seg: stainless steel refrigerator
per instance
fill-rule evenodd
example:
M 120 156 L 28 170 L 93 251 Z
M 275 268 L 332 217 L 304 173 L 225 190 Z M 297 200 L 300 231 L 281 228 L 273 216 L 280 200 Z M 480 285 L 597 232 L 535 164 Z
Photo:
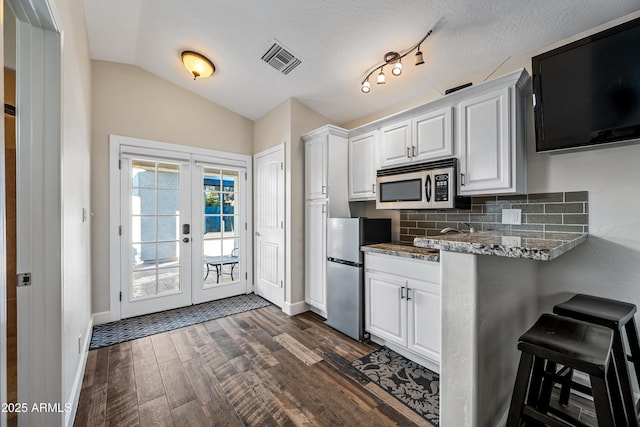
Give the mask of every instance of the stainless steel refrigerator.
M 391 241 L 391 219 L 378 219 L 362 218 L 328 218 L 327 229 L 327 289 L 327 324 L 337 330 L 357 340 L 361 341 L 366 338 L 364 330 L 364 256 L 359 247 L 364 245 Z

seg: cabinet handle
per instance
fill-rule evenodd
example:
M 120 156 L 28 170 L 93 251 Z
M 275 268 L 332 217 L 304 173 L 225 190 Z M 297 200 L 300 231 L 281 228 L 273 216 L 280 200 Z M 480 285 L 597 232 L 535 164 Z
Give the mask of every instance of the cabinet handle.
M 407 287 L 407 295 L 406 297 L 407 301 L 411 300 L 409 292 L 411 291 L 411 289 Z
M 416 146 L 412 146 L 413 157 L 417 156 L 416 155 Z
M 465 174 L 463 173 L 460 174 L 461 178 L 461 184 L 459 185 L 464 186 L 465 184 Z
M 326 204 L 322 204 L 322 213 L 326 213 Z
M 321 192 L 324 196 L 326 193 L 326 186 L 323 185 L 321 191 Z
M 405 288 L 404 286 L 400 288 L 400 298 L 401 300 L 405 298 L 404 292 Z
M 410 158 L 411 156 L 410 147 L 407 147 L 407 157 Z
M 376 192 L 376 184 L 372 184 L 372 193 L 375 194 Z

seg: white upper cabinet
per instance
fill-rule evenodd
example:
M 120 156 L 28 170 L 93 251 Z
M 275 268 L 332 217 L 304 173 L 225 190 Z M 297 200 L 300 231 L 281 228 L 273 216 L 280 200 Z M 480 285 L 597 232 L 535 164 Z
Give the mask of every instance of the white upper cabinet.
M 377 142 L 377 132 L 371 132 L 349 139 L 349 200 L 375 200 L 377 160 L 376 150 Z
M 305 198 L 308 200 L 327 198 L 327 186 L 328 182 L 327 169 L 327 161 L 328 139 L 326 134 L 316 136 L 312 139 L 306 142 L 305 147 Z
M 479 95 L 462 100 L 458 106 L 458 118 L 459 130 L 458 134 L 459 166 L 459 194 L 469 196 L 476 195 L 526 193 L 526 170 L 524 126 L 524 97 L 523 92 L 526 73 L 522 73 L 519 79 L 492 88 Z
M 525 194 L 526 190 L 525 102 L 528 98 L 530 78 L 526 70 L 522 69 L 487 82 L 449 94 L 440 99 L 361 126 L 351 132 L 349 167 L 349 200 L 371 200 L 375 198 L 371 165 L 375 165 L 374 169 L 382 169 L 455 157 L 459 163 L 458 194 L 465 196 L 501 194 Z M 373 154 L 369 151 L 377 133 L 378 139 Z
M 412 150 L 413 160 L 418 162 L 434 160 L 442 158 L 452 157 L 454 153 L 453 146 L 452 118 L 453 114 L 453 107 L 447 107 L 415 117 L 412 121 L 413 137 L 413 143 Z
M 380 140 L 379 149 L 382 168 L 411 163 L 430 161 L 453 156 L 453 137 L 452 126 L 453 107 L 448 107 L 421 114 L 408 120 L 382 127 L 380 131 Z
M 411 129 L 411 120 L 407 120 L 402 122 L 396 123 L 382 127 L 380 131 L 380 136 L 379 153 L 382 168 L 408 163 L 412 161 L 412 156 L 416 149 L 412 146 Z

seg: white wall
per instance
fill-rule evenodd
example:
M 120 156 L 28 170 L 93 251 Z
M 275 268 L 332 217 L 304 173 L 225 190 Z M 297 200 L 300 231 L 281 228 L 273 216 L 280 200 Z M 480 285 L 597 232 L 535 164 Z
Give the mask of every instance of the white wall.
M 108 135 L 112 134 L 242 154 L 253 154 L 253 124 L 250 120 L 135 66 L 103 61 L 92 61 L 92 117 L 91 176 L 92 210 L 95 215 L 92 226 L 93 297 L 92 305 L 94 313 L 109 311 L 109 243 L 115 236 L 109 236 L 108 180 L 109 176 L 108 151 Z M 192 82 L 196 84 L 207 84 L 207 79 Z
M 544 312 L 550 310 L 554 304 L 567 298 L 572 293 L 586 293 L 628 301 L 640 306 L 640 205 L 640 191 L 636 188 L 640 182 L 640 142 L 603 146 L 587 150 L 549 154 L 535 152 L 533 113 L 529 111 L 527 127 L 527 145 L 528 193 L 585 190 L 589 191 L 589 225 L 590 235 L 587 243 L 553 261 L 540 263 L 539 289 L 540 307 Z M 505 74 L 520 68 L 527 68 L 531 74 L 531 57 L 546 51 L 640 16 L 640 11 L 586 32 L 541 48 L 522 57 L 512 59 L 502 66 L 495 75 Z M 398 111 L 431 101 L 430 94 L 425 93 L 392 108 L 346 123 L 343 127 L 352 128 Z M 491 70 L 464 79 L 478 85 Z

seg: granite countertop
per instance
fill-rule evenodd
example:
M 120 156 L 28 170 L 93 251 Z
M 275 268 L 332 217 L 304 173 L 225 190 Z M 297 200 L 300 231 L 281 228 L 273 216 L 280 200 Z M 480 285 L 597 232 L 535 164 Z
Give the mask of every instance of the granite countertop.
M 439 262 L 440 255 L 439 254 L 439 250 L 430 248 L 420 247 L 405 243 L 397 243 L 393 242 L 391 243 L 382 243 L 363 246 L 361 248 L 362 252 L 375 253 L 396 256 L 421 260 L 432 261 Z
M 493 232 L 483 232 L 424 237 L 416 237 L 413 244 L 418 247 L 481 255 L 489 255 L 547 261 L 554 259 L 586 241 L 588 234 L 549 233 L 525 233 L 491 231 Z

